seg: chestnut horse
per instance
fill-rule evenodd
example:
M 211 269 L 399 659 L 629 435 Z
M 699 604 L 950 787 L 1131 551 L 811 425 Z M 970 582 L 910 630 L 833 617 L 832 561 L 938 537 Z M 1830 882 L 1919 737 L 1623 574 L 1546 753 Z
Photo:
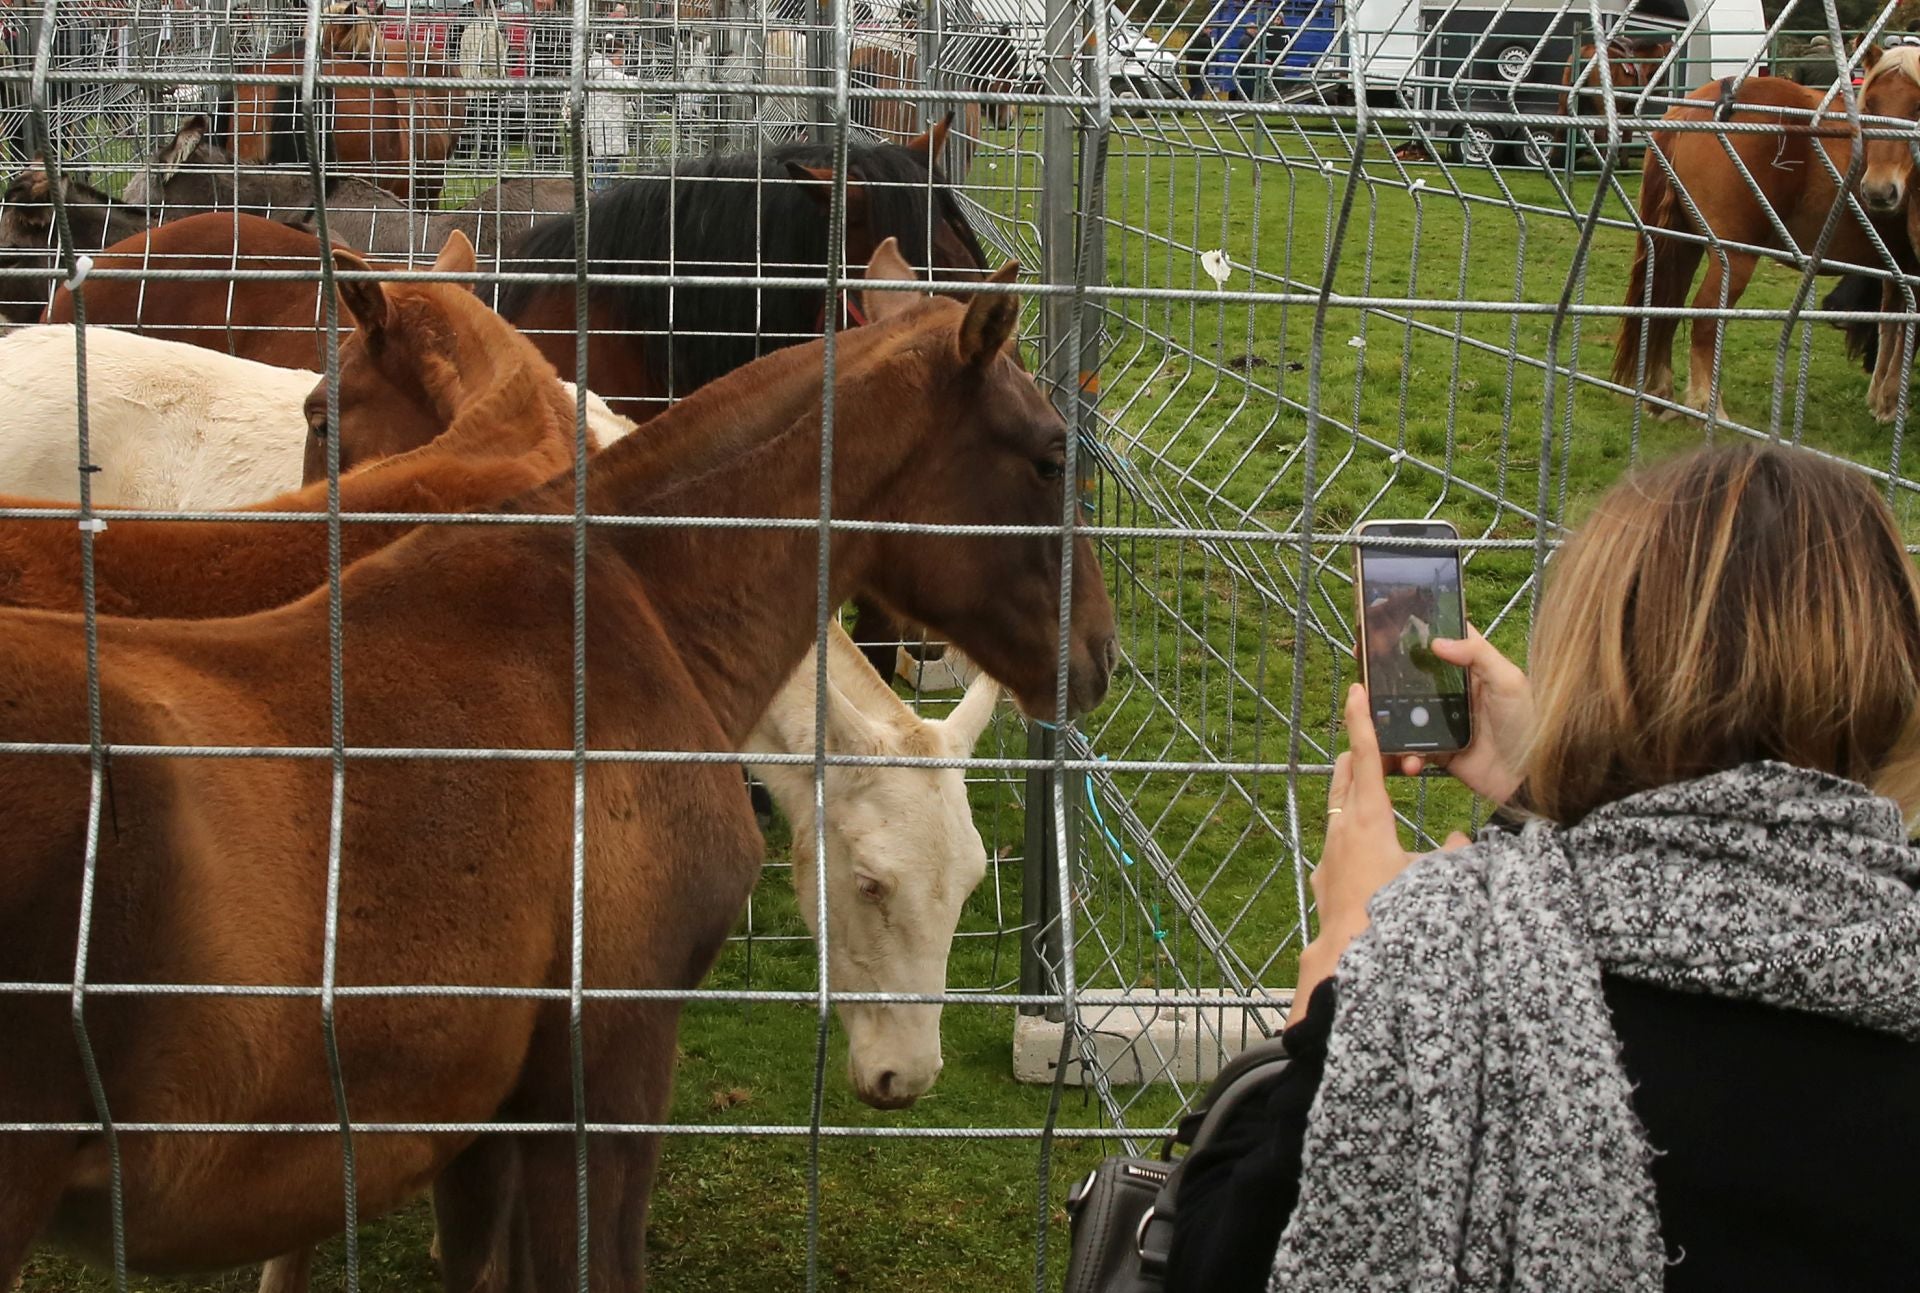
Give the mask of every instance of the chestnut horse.
M 916 55 L 880 46 L 864 45 L 852 48 L 848 66 L 850 81 L 854 87 L 885 92 L 889 97 L 881 99 L 855 98 L 849 102 L 852 122 L 889 142 L 905 142 L 925 130 L 917 97 L 922 87 Z M 958 116 L 959 129 L 934 150 L 933 158 L 944 176 L 964 183 L 982 139 L 983 111 L 979 102 L 968 102 L 945 114 L 949 124 Z
M 763 864 L 763 842 L 732 771 L 721 763 L 593 762 L 584 771 L 584 923 L 574 929 L 574 777 L 563 761 L 391 759 L 370 775 L 347 774 L 335 890 L 327 856 L 333 785 L 324 762 L 300 759 L 115 758 L 112 829 L 94 832 L 87 761 L 41 754 L 0 754 L 12 882 L 0 891 L 0 982 L 70 984 L 79 963 L 92 983 L 319 985 L 325 948 L 340 985 L 474 985 L 539 988 L 540 994 L 357 994 L 337 1002 L 333 1033 L 354 1121 L 449 1127 L 355 1138 L 358 1215 L 373 1219 L 433 1185 L 448 1288 L 470 1288 L 504 1260 L 512 1287 L 559 1288 L 575 1279 L 576 1138 L 554 1124 L 648 1124 L 666 1118 L 679 1009 L 676 999 L 596 996 L 604 988 L 693 989 L 713 962 Z M 347 728 L 356 746 L 567 749 L 573 728 L 574 538 L 566 526 L 426 527 L 349 567 L 342 580 Z M 593 749 L 736 751 L 812 639 L 818 539 L 812 530 L 719 527 L 601 530 L 586 549 L 586 740 Z M 970 305 L 875 292 L 870 324 L 839 344 L 833 494 L 837 517 L 947 524 L 1045 528 L 1063 516 L 1065 424 L 1010 351 L 1018 298 L 983 294 Z M 1113 666 L 1112 612 L 1090 544 L 1076 540 L 1069 659 L 1055 660 L 1064 552 L 1059 534 L 1017 532 L 955 541 L 887 528 L 836 534 L 825 573 L 830 598 L 863 584 L 954 640 L 1036 716 L 1053 719 L 1057 668 L 1075 714 L 1100 702 Z M 83 1020 L 99 1088 L 119 1123 L 336 1124 L 318 1003 L 306 996 L 202 995 L 189 991 L 87 1000 Z M 239 619 L 98 622 L 101 730 L 116 745 L 326 746 L 329 723 L 325 596 L 318 595 Z M 298 1130 L 245 1135 L 119 1135 L 127 1260 L 142 1271 L 221 1268 L 299 1250 L 341 1230 L 341 1144 L 333 1132 Z M 806 518 L 819 507 L 823 350 L 817 342 L 768 356 L 693 395 L 665 416 L 663 432 L 689 421 L 700 449 L 663 476 L 639 435 L 598 454 L 586 486 L 595 514 Z M 51 1133 L 0 1138 L 0 1288 L 42 1233 L 98 1260 L 110 1235 L 108 1145 L 102 1134 Z M 0 706 L 15 741 L 85 741 L 88 729 L 85 625 L 71 614 L 0 612 Z M 94 1122 L 69 993 L 0 995 L 0 1026 L 14 1058 L 0 1068 L 0 1121 Z M 603 1293 L 642 1286 L 646 1211 L 660 1138 L 622 1133 L 587 1140 L 588 1282 Z M 447 284 L 391 285 L 382 309 L 466 337 L 479 301 Z M 515 1253 L 492 1250 L 494 1207 L 506 1180 L 519 1181 Z M 524 515 L 572 505 L 570 471 L 509 507 Z M 78 960 L 82 876 L 91 884 L 85 960 Z M 572 1038 L 590 1077 L 577 1111 Z M 586 987 L 575 1031 L 565 990 Z
M 418 402 L 435 406 L 445 431 L 428 444 L 341 478 L 340 505 L 342 512 L 455 512 L 483 510 L 547 481 L 573 460 L 573 408 L 547 363 L 528 345 L 503 338 L 485 367 L 459 373 L 416 361 L 411 339 L 378 316 L 361 327 L 343 354 L 342 387 L 354 385 L 367 367 L 398 375 L 415 388 Z M 252 523 L 111 520 L 109 525 L 93 540 L 97 606 L 105 614 L 138 617 L 204 618 L 245 614 L 290 602 L 326 582 L 327 533 L 324 525 L 297 521 Z M 81 551 L 71 520 L 0 519 L 0 606 L 79 611 Z M 342 562 L 351 562 L 414 529 L 408 523 L 343 525 L 341 532 Z M 322 482 L 242 509 L 273 512 L 325 512 L 328 487 Z M 433 268 L 451 273 L 472 272 L 472 247 L 456 235 Z M 5 498 L 5 507 L 59 506 L 34 500 Z
M 1826 165 L 1844 177 L 1851 163 L 1853 143 L 1842 113 L 1831 104 L 1817 122 L 1809 116 L 1829 95 L 1781 78 L 1759 77 L 1738 84 L 1710 82 L 1666 114 L 1665 120 L 1721 119 L 1776 127 L 1765 134 L 1654 130 L 1643 167 L 1639 214 L 1649 234 L 1638 240 L 1624 306 L 1679 307 L 1704 255 L 1708 267 L 1692 303 L 1697 310 L 1737 305 L 1759 260 L 1758 253 L 1727 246 L 1710 253 L 1702 240 L 1661 237 L 1665 231 L 1705 234 L 1713 240 L 1803 253 L 1812 246 L 1835 203 L 1843 200 Z M 1905 139 L 1869 140 L 1861 203 L 1903 272 L 1913 273 L 1917 261 L 1900 211 L 1911 161 Z M 1643 325 L 1647 343 L 1645 392 L 1662 401 L 1672 399 L 1672 347 L 1677 318 L 1624 315 L 1615 346 L 1613 381 L 1630 387 L 1635 383 Z M 1862 90 L 1862 112 L 1913 119 L 1920 116 L 1919 49 L 1899 49 L 1873 61 Z M 1693 320 L 1686 407 L 1708 410 L 1720 321 L 1704 315 Z M 1820 272 L 1843 274 L 1848 264 L 1875 265 L 1881 260 L 1865 225 L 1849 211 L 1841 214 Z M 1881 422 L 1893 418 L 1898 392 L 1899 345 L 1883 345 L 1868 395 L 1868 408 Z M 1770 219 L 1727 150 L 1732 150 L 1793 240 L 1793 248 L 1781 247 Z M 1700 213 L 1701 229 L 1669 179 L 1669 166 Z M 1714 416 L 1726 418 L 1724 399 Z
M 194 345 L 281 367 L 321 370 L 325 367 L 325 321 L 319 280 L 321 245 L 314 234 L 256 216 L 229 212 L 209 212 L 164 223 L 110 247 L 95 258 L 95 269 L 198 270 L 217 276 L 198 279 L 92 279 L 85 285 L 88 321 Z M 74 321 L 72 293 L 64 284 L 56 291 L 45 318 L 50 324 Z M 291 271 L 309 276 L 308 281 L 268 280 L 242 277 L 249 271 Z M 343 336 L 353 320 L 344 310 L 339 321 Z
M 317 111 L 327 171 L 370 179 L 399 198 L 431 205 L 442 190 L 445 164 L 452 152 L 464 118 L 465 101 L 452 70 L 442 60 L 426 58 L 398 42 L 386 42 L 373 55 L 325 55 L 318 70 L 323 77 L 444 77 L 448 84 L 425 87 L 382 85 L 319 85 Z M 213 115 L 214 139 L 243 165 L 306 164 L 309 160 L 298 85 L 237 84 Z M 297 76 L 303 72 L 304 43 L 297 41 L 272 52 L 243 74 Z
M 1600 45 L 1590 40 L 1582 44 L 1563 73 L 1563 92 L 1558 103 L 1563 116 L 1604 116 L 1602 77 L 1596 52 L 1606 61 L 1613 89 L 1616 112 L 1625 120 L 1641 110 L 1640 99 L 1674 46 L 1670 36 L 1617 36 Z M 1575 143 L 1577 131 L 1568 131 L 1568 143 Z M 1602 142 L 1601 132 L 1595 131 L 1596 143 Z M 1623 141 L 1632 133 L 1623 127 Z

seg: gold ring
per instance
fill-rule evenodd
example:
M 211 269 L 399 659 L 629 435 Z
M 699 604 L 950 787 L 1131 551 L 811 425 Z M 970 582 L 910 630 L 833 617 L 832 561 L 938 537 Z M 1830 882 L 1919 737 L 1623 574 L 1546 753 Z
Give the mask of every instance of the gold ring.
M 1339 814 L 1345 810 L 1341 807 L 1329 807 L 1327 811 L 1329 816 Z

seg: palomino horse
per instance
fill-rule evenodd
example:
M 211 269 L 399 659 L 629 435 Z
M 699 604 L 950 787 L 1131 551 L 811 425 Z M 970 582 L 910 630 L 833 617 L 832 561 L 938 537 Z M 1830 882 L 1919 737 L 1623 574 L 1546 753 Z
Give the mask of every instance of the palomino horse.
M 259 217 L 229 212 L 210 212 L 167 222 L 113 246 L 95 258 L 95 267 L 137 271 L 198 270 L 210 276 L 197 279 L 96 278 L 86 284 L 88 322 L 110 325 L 283 367 L 317 370 L 325 365 L 325 319 L 319 281 L 321 244 L 311 233 Z M 74 322 L 72 292 L 64 285 L 57 289 L 45 315 L 48 323 Z M 309 282 L 246 278 L 247 271 L 289 271 L 312 276 Z M 342 335 L 351 326 L 351 314 L 342 312 Z
M 453 151 L 463 120 L 465 101 L 451 70 L 439 59 L 426 59 L 397 42 L 384 44 L 373 55 L 334 55 L 323 49 L 321 76 L 400 78 L 426 76 L 445 79 L 447 83 L 423 88 L 397 85 L 323 85 L 317 90 L 322 145 L 329 171 L 370 179 L 403 200 L 435 201 L 441 189 L 445 162 Z M 243 166 L 309 162 L 297 85 L 238 84 L 214 116 L 214 137 Z M 258 75 L 300 76 L 304 67 L 304 44 L 298 41 L 268 54 L 262 62 L 244 71 Z
M 590 1079 L 580 1115 L 593 1124 L 660 1122 L 666 1115 L 679 1008 L 673 999 L 597 995 L 602 988 L 692 989 L 710 967 L 760 870 L 764 846 L 734 774 L 719 763 L 593 762 L 584 773 L 585 920 L 573 931 L 573 777 L 563 762 L 394 759 L 346 788 L 336 889 L 327 859 L 332 782 L 321 761 L 120 757 L 113 762 L 115 829 L 98 831 L 85 971 L 97 983 L 318 985 L 324 948 L 341 984 L 532 986 L 541 995 L 354 995 L 337 1003 L 330 1052 L 310 997 L 174 993 L 94 999 L 83 1016 L 98 1085 L 120 1123 L 335 1123 L 328 1054 L 337 1054 L 356 1122 L 458 1127 L 494 1121 L 570 1125 L 575 1116 L 574 1039 Z M 1010 352 L 1018 298 L 983 294 L 969 306 L 879 292 L 838 350 L 833 510 L 844 518 L 1009 528 L 957 543 L 887 527 L 836 535 L 824 573 L 830 598 L 864 584 L 953 640 L 1040 718 L 1055 718 L 1055 670 L 1065 668 L 1070 713 L 1103 698 L 1113 661 L 1112 613 L 1090 543 L 1076 539 L 1068 659 L 1056 658 L 1064 542 L 1045 528 L 1063 516 L 1065 424 Z M 358 746 L 566 749 L 573 723 L 574 539 L 564 526 L 424 527 L 343 572 L 348 730 Z M 803 656 L 812 633 L 818 541 L 811 529 L 607 529 L 586 551 L 587 744 L 596 749 L 736 750 Z M 97 623 L 101 720 L 114 743 L 324 747 L 329 727 L 325 597 L 316 593 L 277 611 L 220 620 Z M 301 1249 L 341 1229 L 341 1144 L 333 1133 L 122 1135 L 116 1143 L 127 1259 L 145 1271 L 226 1267 Z M 810 516 L 819 506 L 823 353 L 818 343 L 773 354 L 701 390 L 664 416 L 658 434 L 701 446 L 666 465 L 635 435 L 597 456 L 587 486 L 593 513 L 677 517 Z M 559 1288 L 574 1278 L 576 1138 L 503 1126 L 496 1134 L 404 1130 L 355 1140 L 359 1216 L 374 1218 L 433 1184 L 448 1287 L 472 1288 L 495 1261 L 514 1260 L 519 1287 Z M 92 779 L 82 760 L 0 755 L 13 883 L 0 892 L 0 982 L 72 982 Z M 99 1134 L 0 1138 L 0 1288 L 43 1232 L 97 1259 L 109 1237 L 108 1146 Z M 83 741 L 88 729 L 86 627 L 77 616 L 7 611 L 0 637 L 0 704 L 15 740 Z M 68 1001 L 59 994 L 6 994 L 0 1020 L 14 1058 L 0 1069 L 0 1120 L 64 1123 L 96 1119 Z M 593 1136 L 586 1147 L 589 1283 L 603 1293 L 639 1288 L 657 1136 Z M 481 303 L 447 284 L 410 284 L 354 303 L 363 322 L 387 313 L 467 336 Z M 505 1171 L 520 1183 L 514 1255 L 494 1250 L 496 1203 Z M 524 514 L 570 507 L 576 485 L 569 472 L 512 506 Z M 576 981 L 588 990 L 575 1033 L 563 990 Z
M 1817 121 L 1810 116 L 1829 96 L 1784 79 L 1761 77 L 1731 87 L 1723 81 L 1707 84 L 1666 115 L 1667 120 L 1721 119 L 1774 126 L 1764 134 L 1655 130 L 1649 141 L 1639 202 L 1640 217 L 1649 232 L 1638 241 L 1624 306 L 1679 307 L 1704 254 L 1708 268 L 1692 303 L 1701 310 L 1737 305 L 1760 258 L 1729 243 L 1803 252 L 1811 248 L 1835 203 L 1844 200 L 1827 166 L 1844 177 L 1852 160 L 1852 142 L 1843 116 L 1831 104 Z M 1898 208 L 1905 199 L 1905 140 L 1871 140 L 1861 202 L 1903 272 L 1911 273 L 1917 261 Z M 1647 344 L 1645 392 L 1662 402 L 1672 398 L 1672 344 L 1677 318 L 1626 314 L 1616 341 L 1612 378 L 1623 386 L 1635 384 L 1643 325 Z M 1872 62 L 1863 89 L 1863 111 L 1912 119 L 1920 114 L 1920 83 L 1914 71 L 1920 50 L 1902 48 Z M 1693 320 L 1686 405 L 1704 413 L 1709 403 L 1719 332 L 1719 320 L 1705 315 Z M 1821 270 L 1841 274 L 1845 265 L 1880 262 L 1866 226 L 1849 211 L 1841 214 Z M 1882 346 L 1867 405 L 1877 419 L 1890 420 L 1896 408 L 1899 346 Z M 1768 214 L 1769 206 L 1791 237 L 1794 247 L 1782 247 Z M 1700 214 L 1697 222 L 1668 176 L 1669 167 Z M 1705 234 L 1712 247 L 1697 238 L 1661 237 L 1664 231 Z M 1725 418 L 1724 400 L 1714 416 Z
M 0 205 L 0 267 L 38 271 L 33 277 L 8 277 L 0 281 L 0 318 L 17 323 L 39 322 L 50 295 L 62 275 L 52 184 L 42 163 L 37 162 L 12 177 Z M 140 232 L 151 222 L 146 211 L 117 200 L 73 177 L 62 174 L 61 190 L 75 251 L 93 253 Z
M 326 420 L 325 388 L 319 373 L 255 363 L 199 347 L 102 327 L 87 330 L 87 400 L 92 501 L 101 507 L 194 510 L 247 506 L 325 477 L 324 445 L 317 471 L 303 479 L 303 459 L 311 427 Z M 0 407 L 8 411 L 0 438 L 0 492 L 72 503 L 78 499 L 77 423 L 79 407 L 75 332 L 68 324 L 21 329 L 0 340 Z M 408 447 L 424 446 L 447 428 L 442 420 L 417 433 L 411 420 L 433 418 L 417 381 L 408 383 L 404 394 L 384 400 L 360 398 L 352 382 L 342 391 L 340 439 L 345 444 L 380 444 L 400 429 Z M 588 429 L 598 443 L 610 443 L 633 428 L 589 392 Z M 575 388 L 563 381 L 570 411 Z M 343 457 L 345 471 L 363 459 Z

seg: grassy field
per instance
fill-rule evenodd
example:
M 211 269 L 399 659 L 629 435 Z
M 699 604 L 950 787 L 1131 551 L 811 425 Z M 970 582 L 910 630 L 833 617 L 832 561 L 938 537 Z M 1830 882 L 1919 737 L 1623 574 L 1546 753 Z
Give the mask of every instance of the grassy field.
M 1312 483 L 1305 466 L 1313 304 L 1214 300 L 1199 253 L 1220 248 L 1236 267 L 1225 289 L 1308 294 L 1316 288 L 1346 182 L 1313 163 L 1342 153 L 1338 140 L 1231 122 L 1140 121 L 1125 124 L 1113 145 L 1107 200 L 1107 282 L 1117 288 L 1199 291 L 1197 299 L 1120 299 L 1108 324 L 1102 401 L 1115 468 L 1102 485 L 1102 518 L 1170 531 L 1106 549 L 1128 660 L 1111 703 L 1088 726 L 1096 751 L 1113 759 L 1238 760 L 1271 765 L 1269 773 L 1120 773 L 1099 783 L 1111 840 L 1089 825 L 1092 864 L 1077 921 L 1100 932 L 1081 944 L 1081 979 L 1109 986 L 1220 985 L 1222 952 L 1253 981 L 1281 987 L 1293 979 L 1297 865 L 1314 854 L 1321 780 L 1287 773 L 1296 703 L 1304 763 L 1331 751 L 1351 610 L 1346 547 L 1317 543 L 1304 585 L 1298 546 L 1262 541 L 1203 543 L 1170 532 L 1177 525 L 1294 530 L 1311 500 L 1315 532 L 1331 536 L 1362 517 L 1441 515 L 1472 537 L 1525 540 L 1556 531 L 1632 463 L 1700 440 L 1698 422 L 1653 422 L 1618 395 L 1558 378 L 1551 420 L 1544 400 L 1550 314 L 1461 311 L 1457 302 L 1555 303 L 1565 290 L 1595 178 L 1455 172 L 1394 165 L 1376 143 L 1340 238 L 1336 291 L 1422 303 L 1327 315 Z M 1031 1287 L 1039 1153 L 1035 1140 L 832 1139 L 820 1148 L 819 1270 L 824 1288 L 902 1291 Z M 750 1133 L 669 1140 L 651 1228 L 654 1286 L 664 1290 L 789 1289 L 803 1285 L 807 1242 L 808 1141 Z M 689 1125 L 805 1124 L 810 1117 L 817 1021 L 809 1008 L 703 1004 L 688 1010 L 673 1118 Z M 1040 1127 L 1051 1092 L 1010 1080 L 1011 1009 L 981 1004 L 946 1011 L 946 1070 L 936 1091 L 908 1113 L 878 1114 L 851 1098 L 837 1029 L 830 1040 L 823 1119 L 829 1126 Z M 950 976 L 962 988 L 1009 988 L 1017 971 L 1019 815 L 1004 787 L 979 788 L 982 831 L 1003 863 L 970 906 Z M 1817 327 L 1802 419 L 1792 413 L 1800 340 L 1794 337 L 1785 428 L 1808 444 L 1884 470 L 1896 463 L 1893 437 L 1864 412 L 1865 375 L 1844 360 L 1837 333 Z M 729 947 L 713 985 L 811 988 L 814 966 L 783 871 L 772 872 L 753 904 L 754 944 Z M 1533 553 L 1488 550 L 1469 562 L 1469 610 L 1509 652 L 1524 653 Z M 398 1293 L 434 1288 L 423 1208 L 363 1227 L 361 1288 Z M 1780 324 L 1753 320 L 1726 329 L 1725 390 L 1734 417 L 1765 427 Z M 1622 231 L 1597 231 L 1576 300 L 1620 301 L 1632 244 Z M 1047 1197 L 1055 1277 L 1065 1248 L 1059 1199 L 1105 1145 L 1067 1140 L 1054 1145 Z M 1405 786 L 1408 815 L 1440 834 L 1474 811 L 1450 786 Z M 1563 329 L 1558 350 L 1585 374 L 1611 367 L 1610 319 Z M 1032 159 L 999 159 L 989 200 L 1026 219 L 1035 173 Z M 111 1282 L 44 1255 L 28 1269 L 27 1293 L 111 1288 Z M 1165 1087 L 1123 1093 L 1130 1126 L 1162 1126 L 1178 1109 Z M 1757 276 L 1746 304 L 1784 307 L 1794 277 L 1774 266 Z M 1070 1088 L 1058 1113 L 1060 1127 L 1102 1126 L 1101 1108 Z M 1204 922 L 1180 915 L 1172 878 L 1197 896 Z M 250 1273 L 192 1283 L 192 1288 L 249 1289 Z M 329 1249 L 321 1287 L 339 1287 L 339 1244 Z M 1900 492 L 1900 517 L 1912 528 L 1912 493 Z

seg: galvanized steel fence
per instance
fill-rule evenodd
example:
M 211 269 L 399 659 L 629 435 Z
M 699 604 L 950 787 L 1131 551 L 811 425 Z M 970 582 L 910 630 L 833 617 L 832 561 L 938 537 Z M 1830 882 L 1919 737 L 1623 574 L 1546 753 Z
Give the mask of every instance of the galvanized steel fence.
M 823 1285 L 821 1147 L 843 1140 L 927 1139 L 921 1160 L 936 1179 L 954 1142 L 1002 1142 L 1036 1289 L 1058 1280 L 1061 1195 L 1100 1147 L 1150 1143 L 1238 1046 L 1279 1026 L 1311 917 L 1307 886 L 1353 647 L 1352 527 L 1367 518 L 1444 516 L 1466 536 L 1469 617 L 1520 657 L 1543 571 L 1585 501 L 1634 463 L 1710 436 L 1782 436 L 1873 472 L 1910 525 L 1916 488 L 1902 457 L 1913 343 L 1893 329 L 1899 397 L 1885 426 L 1864 408 L 1867 378 L 1833 327 L 1913 320 L 1913 253 L 1900 218 L 1871 218 L 1858 199 L 1865 139 L 1913 141 L 1913 120 L 1862 117 L 1859 41 L 1886 39 L 1897 12 L 1712 0 L 1546 5 L 1238 0 L 1102 5 L 1083 0 L 927 0 L 923 5 L 677 0 L 578 9 L 166 4 L 45 4 L 5 10 L 4 125 L 10 170 L 43 167 L 46 189 L 9 195 L 8 221 L 37 204 L 52 213 L 51 239 L 0 238 L 53 263 L 8 268 L 9 282 L 72 285 L 81 323 L 95 246 L 78 242 L 79 180 L 116 199 L 191 119 L 247 84 L 294 87 L 309 186 L 270 214 L 346 224 L 352 203 L 309 210 L 346 171 L 328 152 L 322 90 L 356 80 L 314 53 L 330 31 L 379 30 L 419 55 L 387 83 L 465 94 L 461 137 L 437 173 L 448 209 L 506 178 L 560 177 L 572 183 L 559 219 L 590 227 L 590 189 L 706 153 L 911 134 L 956 110 L 943 169 L 990 258 L 1022 261 L 1028 360 L 1073 427 L 1083 506 L 1117 609 L 1121 663 L 1104 707 L 1059 730 L 1005 715 L 967 771 L 991 866 L 959 929 L 947 994 L 951 1085 L 957 1015 L 990 1011 L 995 1041 L 964 1027 L 965 1043 L 1037 1080 L 998 1121 L 940 1104 L 896 1123 L 831 1117 L 825 949 L 809 952 L 776 853 L 719 969 L 689 1010 L 722 1022 L 718 1046 L 748 1046 L 771 1012 L 813 1010 L 807 1045 L 758 1067 L 806 1094 L 809 1117 L 766 1121 L 746 1102 L 650 1128 L 553 1127 L 577 1136 L 667 1132 L 666 1167 L 693 1138 L 805 1139 L 810 1152 L 792 1284 Z M 1766 203 L 1770 242 L 1729 240 L 1700 211 L 1716 202 L 1646 147 L 1653 120 L 1713 84 L 1676 136 L 1840 139 L 1852 152 L 1808 157 L 1844 197 L 1806 242 Z M 342 517 L 325 517 L 332 543 L 331 745 L 273 754 L 324 761 L 336 787 L 329 891 L 338 895 L 343 788 L 391 758 L 538 758 L 571 766 L 689 755 L 588 749 L 580 651 L 571 750 L 359 750 L 349 743 L 337 587 Z M 1650 390 L 1645 356 L 1617 381 L 1610 337 L 1622 317 L 1722 320 L 1703 406 Z M 1629 299 L 1628 263 L 1693 242 L 1720 266 L 1752 251 L 1768 261 L 1743 298 Z M 83 867 L 93 867 L 112 759 L 264 753 L 123 748 L 101 723 L 96 700 L 87 741 L 57 748 L 0 730 L 0 753 L 88 759 L 95 789 Z M 673 285 L 814 286 L 831 302 L 859 266 L 749 263 L 664 276 Z M 1487 811 L 1437 775 L 1399 789 L 1409 838 L 1430 844 Z M 1851 219 L 1874 231 L 1875 256 L 1845 266 L 1868 286 L 1843 309 L 1821 307 L 1835 230 Z M 1732 121 L 1735 89 L 1763 75 L 1797 76 L 1819 89 L 1814 106 Z M 69 996 L 84 1044 L 87 1003 L 148 989 L 88 982 L 84 931 L 72 982 L 0 984 L 0 993 Z M 353 1235 L 352 1155 L 352 1077 L 336 1065 L 344 1227 Z M 1641 211 L 1642 167 L 1661 172 L 1693 217 L 1661 227 Z M 334 982 L 331 907 L 326 978 L 273 991 L 313 1000 L 325 1028 L 348 989 Z M 75 457 L 78 543 L 92 552 L 86 417 Z M 636 272 L 580 259 L 575 329 L 587 334 L 586 286 Z M 504 238 L 479 289 L 523 277 Z M 208 275 L 155 262 L 129 274 L 156 286 Z M 573 823 L 576 920 L 584 899 L 583 807 Z M 1761 192 L 1765 153 L 1734 165 L 1741 191 Z M 267 53 L 299 40 L 295 70 L 257 70 Z M 878 1269 L 837 1276 L 858 1286 L 913 1286 Z M 403 1287 L 368 1279 L 349 1238 L 347 1286 Z M 96 1087 L 96 1122 L 64 1129 L 97 1135 L 114 1124 Z M 336 340 L 350 323 L 329 308 L 315 324 Z M 586 551 L 585 493 L 567 524 Z M 61 1288 L 62 1269 L 30 1276 L 27 1289 Z M 228 1127 L 117 1129 L 229 1135 Z M 0 1137 L 48 1129 L 16 1118 Z M 704 1057 L 724 1086 L 727 1054 Z M 271 276 L 236 262 L 227 279 Z

